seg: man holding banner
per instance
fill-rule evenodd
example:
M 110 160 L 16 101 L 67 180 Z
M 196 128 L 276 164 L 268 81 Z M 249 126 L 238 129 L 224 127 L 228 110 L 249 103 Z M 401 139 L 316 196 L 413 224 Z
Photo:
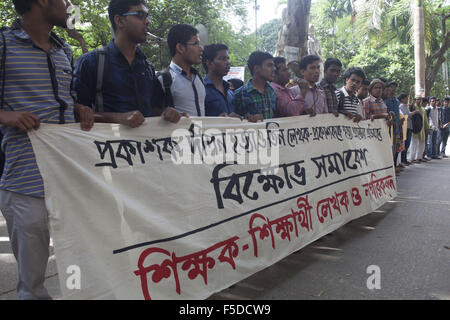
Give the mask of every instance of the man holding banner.
M 0 207 L 6 221 L 12 249 L 18 265 L 19 275 L 17 289 L 19 299 L 52 299 L 44 286 L 45 273 L 49 256 L 49 240 L 48 213 L 44 198 L 44 183 L 36 161 L 35 152 L 29 138 L 29 132 L 38 131 L 42 124 L 62 124 L 75 122 L 77 117 L 81 122 L 81 128 L 87 131 L 93 127 L 93 114 L 90 108 L 75 104 L 71 94 L 72 51 L 68 45 L 60 39 L 51 31 L 54 26 L 67 27 L 69 1 L 56 1 L 52 2 L 13 0 L 15 8 L 21 18 L 14 23 L 13 27 L 2 31 L 2 59 L 4 63 L 2 67 L 4 92 L 1 103 L 8 107 L 8 111 L 1 109 L 0 114 L 1 129 L 3 136 L 3 147 L 6 157 L 6 161 L 0 184 Z M 24 63 L 30 64 L 28 68 L 19 68 Z

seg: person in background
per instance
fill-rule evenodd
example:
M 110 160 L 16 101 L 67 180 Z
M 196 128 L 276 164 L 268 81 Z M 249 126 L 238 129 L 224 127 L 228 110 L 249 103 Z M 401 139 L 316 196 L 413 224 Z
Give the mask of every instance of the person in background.
M 412 115 L 419 113 L 420 112 L 416 110 L 411 112 L 408 106 L 408 96 L 405 94 L 400 94 L 398 98 L 400 102 L 399 108 L 402 115 L 407 118 L 406 125 L 407 128 L 406 133 L 405 145 L 404 149 L 401 154 L 401 161 L 403 165 L 409 165 L 412 163 L 407 160 L 407 156 L 409 148 L 411 143 L 412 129 Z
M 336 95 L 337 88 L 334 85 L 338 80 L 341 74 L 342 64 L 340 60 L 335 58 L 329 58 L 325 61 L 324 68 L 324 78 L 319 82 L 318 86 L 325 94 L 327 102 L 328 112 L 334 114 L 338 117 L 338 101 Z
M 431 97 L 430 99 L 429 112 L 428 112 L 430 124 L 430 132 L 428 137 L 427 150 L 427 157 L 433 159 L 443 159 L 439 155 L 439 150 L 438 140 L 439 128 L 441 127 L 439 118 L 439 110 L 437 107 L 437 101 L 436 97 Z
M 300 73 L 309 85 L 309 89 L 306 93 L 305 98 L 304 112 L 311 115 L 320 114 L 327 114 L 328 112 L 327 100 L 324 91 L 316 84 L 319 80 L 320 74 L 320 57 L 313 55 L 309 55 L 302 58 L 300 62 L 299 67 Z M 298 88 L 297 91 L 293 90 L 294 94 L 298 94 L 301 88 Z
M 360 101 L 362 104 L 362 101 L 368 97 L 369 92 L 369 88 L 370 82 L 368 79 L 364 79 L 356 95 L 357 97 Z
M 441 109 L 441 128 L 440 126 L 441 138 L 442 148 L 440 149 L 440 153 L 442 157 L 447 158 L 449 157 L 446 154 L 446 147 L 449 135 L 450 127 L 449 129 L 450 117 L 450 97 L 446 97 L 444 100 L 444 104 L 442 108 Z
M 422 122 L 421 120 L 422 125 L 420 129 L 417 133 L 414 133 L 414 121 L 413 124 L 413 131 L 411 140 L 411 144 L 409 152 L 409 162 L 427 162 L 428 160 L 424 158 L 425 142 L 426 136 L 429 130 L 429 123 L 425 109 L 425 107 L 427 104 L 427 100 L 420 96 L 416 96 L 414 108 L 415 110 L 419 111 L 419 115 L 421 116 Z
M 275 113 L 275 117 L 284 117 L 297 116 L 302 115 L 305 101 L 304 97 L 308 88 L 308 83 L 304 80 L 300 78 L 298 86 L 301 87 L 301 93 L 294 96 L 290 93 L 293 91 L 292 88 L 287 88 L 286 86 L 290 79 L 290 74 L 289 70 L 286 65 L 286 59 L 281 57 L 275 57 L 274 61 L 276 69 L 275 76 L 275 81 L 271 82 L 271 86 L 275 91 L 277 95 L 277 103 Z

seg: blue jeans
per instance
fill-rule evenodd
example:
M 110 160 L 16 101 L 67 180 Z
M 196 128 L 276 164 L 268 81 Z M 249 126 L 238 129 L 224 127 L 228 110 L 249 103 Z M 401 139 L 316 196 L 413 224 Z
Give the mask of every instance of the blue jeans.
M 442 146 L 440 152 L 443 157 L 446 153 L 446 148 L 448 137 L 449 137 L 450 129 L 449 127 L 448 127 L 444 129 L 440 129 L 441 136 L 441 140 Z
M 426 153 L 428 157 L 432 158 L 436 158 L 438 155 L 438 130 L 430 130 L 430 132 L 428 136 L 427 143 Z

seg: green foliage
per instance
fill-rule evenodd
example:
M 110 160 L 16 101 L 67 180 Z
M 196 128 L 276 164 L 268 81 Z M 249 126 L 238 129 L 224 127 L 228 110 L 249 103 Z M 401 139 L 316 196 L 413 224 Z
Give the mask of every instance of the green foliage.
M 274 54 L 278 40 L 278 35 L 283 25 L 282 19 L 274 19 L 262 25 L 258 30 L 258 49 L 269 53 Z M 250 37 L 256 37 L 253 33 Z
M 341 60 L 345 68 L 349 66 L 361 66 L 370 78 L 381 77 L 400 83 L 399 91 L 409 93 L 409 86 L 414 84 L 414 55 L 411 37 L 411 23 L 410 0 L 376 0 L 354 1 L 358 5 L 350 8 L 347 0 L 318 0 L 311 8 L 311 23 L 316 27 L 316 35 L 321 43 L 324 58 L 335 57 Z M 442 43 L 442 34 L 439 13 L 450 13 L 450 8 L 441 8 L 442 1 L 436 0 L 423 0 L 425 18 L 426 38 L 426 53 L 429 55 L 437 50 Z M 430 91 L 436 93 L 445 91 L 438 86 L 443 87 L 442 83 L 438 83 L 438 79 L 443 79 L 440 71 L 434 88 Z M 449 25 L 450 19 L 446 19 Z

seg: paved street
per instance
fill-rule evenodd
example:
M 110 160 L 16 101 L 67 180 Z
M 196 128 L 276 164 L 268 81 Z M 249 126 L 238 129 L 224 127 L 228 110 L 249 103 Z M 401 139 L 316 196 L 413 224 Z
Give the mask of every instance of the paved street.
M 450 300 L 450 158 L 411 166 L 403 171 L 398 179 L 399 197 L 388 203 L 377 211 L 362 218 L 352 222 L 295 253 L 276 264 L 225 290 L 211 297 L 216 300 L 227 299 L 308 299 L 312 300 L 343 299 L 429 299 Z M 0 300 L 10 300 L 17 299 L 15 288 L 17 277 L 16 264 L 11 250 L 4 220 L 0 215 Z M 46 285 L 53 297 L 59 297 L 59 288 L 55 261 L 52 255 L 48 265 Z M 366 284 L 371 274 L 367 274 L 367 268 L 373 265 L 380 267 L 381 289 L 369 290 Z

